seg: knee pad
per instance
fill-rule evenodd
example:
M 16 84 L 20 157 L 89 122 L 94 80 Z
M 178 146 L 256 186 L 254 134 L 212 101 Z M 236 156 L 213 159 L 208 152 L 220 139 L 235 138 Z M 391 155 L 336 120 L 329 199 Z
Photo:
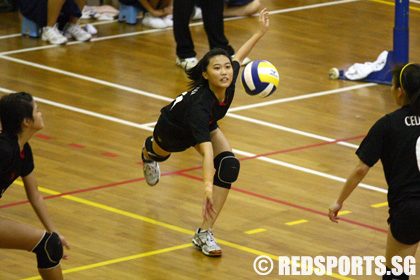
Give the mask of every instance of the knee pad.
M 215 157 L 214 162 L 214 168 L 216 169 L 213 181 L 214 185 L 225 188 L 230 189 L 232 183 L 236 181 L 238 177 L 240 168 L 240 163 L 233 153 L 227 151 L 221 153 Z
M 170 157 L 170 153 L 168 156 L 162 157 L 156 154 L 155 153 L 153 150 L 153 136 L 149 136 L 146 140 L 143 148 L 146 148 L 147 153 L 150 159 L 157 162 L 162 162 L 166 160 Z M 142 152 L 142 156 L 143 160 L 145 160 L 143 154 Z
M 409 276 L 404 273 L 398 276 L 396 276 L 392 274 L 392 270 L 390 268 L 386 267 L 386 272 L 384 276 L 383 274 L 382 280 L 409 280 Z M 388 276 L 388 272 L 390 273 Z
M 43 269 L 48 269 L 53 268 L 59 264 L 61 259 L 63 255 L 63 247 L 60 238 L 56 232 L 51 233 L 45 232 L 43 237 L 35 247 L 32 251 L 37 255 L 38 268 Z

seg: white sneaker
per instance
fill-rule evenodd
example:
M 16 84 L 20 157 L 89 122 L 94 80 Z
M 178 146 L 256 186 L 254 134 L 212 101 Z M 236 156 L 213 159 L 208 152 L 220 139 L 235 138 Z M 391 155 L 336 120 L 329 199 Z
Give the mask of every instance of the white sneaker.
M 197 65 L 198 61 L 195 57 L 185 58 L 181 58 L 177 57 L 176 60 L 176 65 L 180 66 L 186 70 L 190 70 L 188 69 L 192 68 Z
M 153 161 L 149 162 L 143 162 L 143 170 L 146 181 L 149 186 L 153 186 L 157 184 L 159 182 L 160 176 L 160 169 L 158 164 L 156 161 Z
M 246 57 L 242 62 L 241 66 L 245 66 L 251 62 L 253 61 L 248 57 Z M 233 59 L 235 55 L 232 55 L 231 58 Z
M 201 231 L 200 227 L 196 232 L 192 240 L 192 243 L 206 255 L 208 256 L 217 257 L 222 255 L 222 251 L 220 247 L 217 245 L 216 241 L 213 236 L 212 230 L 210 229 Z
M 63 45 L 67 43 L 68 41 L 66 37 L 62 35 L 61 31 L 58 30 L 57 24 L 52 27 L 43 27 L 42 32 L 42 36 L 41 38 L 43 41 L 47 41 L 52 44 L 57 45 Z
M 191 16 L 191 20 L 198 20 L 202 19 L 202 11 L 200 7 L 194 6 L 194 8 Z
M 163 19 L 159 17 L 155 17 L 153 16 L 149 13 L 145 13 L 145 14 L 142 20 L 142 24 L 147 27 L 159 29 L 163 29 L 167 27 L 167 25 Z
M 243 61 L 241 65 L 242 66 L 244 66 L 250 63 L 251 62 L 253 61 L 248 57 L 246 57 Z
M 168 27 L 173 27 L 173 17 L 172 15 L 168 15 L 162 18 L 165 23 L 167 26 Z
M 78 41 L 88 41 L 93 37 L 89 33 L 80 27 L 80 25 L 71 23 L 68 23 L 65 28 L 64 33 L 65 36 L 70 39 L 71 38 L 73 38 L 77 40 Z

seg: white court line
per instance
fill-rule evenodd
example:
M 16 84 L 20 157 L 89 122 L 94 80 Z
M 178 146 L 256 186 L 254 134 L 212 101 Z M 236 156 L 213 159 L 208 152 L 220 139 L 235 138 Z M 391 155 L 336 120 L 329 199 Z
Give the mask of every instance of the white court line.
M 49 105 L 76 112 L 99 118 L 105 119 L 114 122 L 142 129 L 149 131 L 153 131 L 153 128 L 149 127 L 152 123 L 144 124 L 142 125 L 112 117 L 101 114 L 96 113 L 74 107 L 51 101 L 40 98 L 34 97 L 37 102 L 44 103 Z M 256 159 L 277 165 L 311 174 L 322 177 L 341 182 L 345 182 L 346 179 L 310 169 L 291 164 L 281 161 L 265 157 L 256 157 Z M 363 188 L 382 193 L 387 193 L 387 190 L 373 186 L 362 183 L 358 185 Z M 256 155 L 251 153 L 235 149 L 232 150 L 236 153 L 248 157 L 255 157 Z M 0 91 L 7 93 L 12 93 L 13 91 L 4 88 L 0 88 Z
M 253 123 L 272 128 L 285 131 L 296 134 L 316 139 L 322 140 L 328 142 L 333 142 L 337 140 L 335 139 L 326 137 L 294 129 L 266 122 L 234 114 L 228 113 L 226 116 L 232 117 L 238 119 L 248 122 Z M 350 143 L 344 142 L 337 142 L 337 144 L 357 149 L 358 147 L 359 146 Z
M 341 182 L 345 182 L 347 180 L 346 179 L 328 174 L 310 169 L 291 164 L 281 161 L 262 156 L 260 157 L 256 157 L 256 159 L 277 165 L 293 169 L 307 173 L 326 178 Z M 383 193 L 387 194 L 387 190 L 377 187 L 369 185 L 362 183 L 361 183 L 357 186 L 374 191 Z M 235 149 L 233 149 L 233 152 L 248 157 L 254 157 L 258 155 Z
M 93 38 L 89 41 L 91 42 L 72 41 L 63 46 L 59 45 L 54 45 L 50 44 L 36 47 L 10 51 L 0 52 L 0 56 L 14 54 L 27 52 L 54 48 L 61 48 L 65 46 L 71 45 L 82 44 L 87 44 L 100 41 L 133 36 L 144 34 L 160 32 L 163 30 L 168 30 L 166 29 L 149 29 L 151 30 L 137 31 L 139 32 L 126 33 L 108 36 Z
M 15 33 L 17 34 L 13 34 L 0 36 L 0 39 L 6 39 L 16 37 L 22 36 L 22 34 L 20 33 Z
M 58 69 L 38 64 L 15 58 L 0 55 L 0 59 L 1 58 L 15 62 L 38 68 L 62 74 L 81 79 L 92 82 L 111 87 L 123 90 L 137 94 L 161 100 L 168 102 L 171 102 L 173 99 L 165 97 L 155 94 L 120 85 L 89 77 Z M 278 129 L 305 136 L 326 141 L 335 141 L 335 139 L 328 138 L 309 133 L 304 132 L 282 126 L 260 121 L 253 119 L 230 113 L 232 109 L 233 110 L 238 111 L 233 108 L 229 110 L 227 116 L 233 117 L 239 119 Z M 348 87 L 350 90 L 373 86 L 374 84 L 369 83 L 365 84 Z M 294 101 L 295 100 L 300 100 L 299 96 L 294 98 L 286 98 L 286 101 L 280 101 L 284 99 L 279 99 L 278 103 Z M 338 144 L 354 148 L 357 148 L 357 146 L 349 143 L 343 142 L 338 142 Z M 323 92 L 308 95 L 307 94 L 305 98 L 315 97 L 322 94 Z M 343 88 L 335 91 L 334 93 L 345 91 L 348 88 Z M 327 90 L 327 94 L 332 94 L 333 92 Z M 248 109 L 248 106 L 243 106 L 242 109 Z M 272 103 L 268 103 L 263 106 L 269 105 Z M 258 106 L 258 103 L 253 105 Z
M 231 109 L 228 111 L 231 112 L 242 110 L 255 108 L 265 106 L 277 104 L 287 102 L 299 100 L 316 97 L 347 91 L 349 91 L 366 87 L 374 86 L 378 84 L 372 83 L 366 83 L 364 84 L 358 85 L 337 89 L 308 94 L 274 100 L 258 103 L 243 106 L 239 106 Z
M 157 99 L 169 102 L 171 102 L 173 99 L 165 97 L 155 94 L 148 92 L 117 84 L 78 74 L 43 65 L 36 63 L 30 62 L 16 58 L 4 56 L 0 55 L 0 58 L 18 63 L 53 72 L 92 82 L 111 87 Z M 284 98 L 265 102 L 231 108 L 228 110 L 231 112 L 253 108 L 272 105 L 275 104 L 293 101 L 321 96 L 326 95 L 368 87 L 378 85 L 373 83 L 367 83 L 343 88 L 304 95 L 297 96 L 288 98 Z
M 107 21 L 97 21 L 89 23 L 79 25 L 81 26 L 85 26 L 87 24 L 94 25 L 94 26 L 98 25 L 102 25 L 110 23 L 118 22 L 118 20 L 111 20 Z M 17 37 L 22 36 L 22 33 L 17 33 L 13 34 L 0 36 L 0 40 L 2 39 L 6 39 L 12 37 Z
M 0 55 L 0 58 L 11 61 L 41 69 L 61 74 L 88 81 L 91 82 L 103 85 L 110 87 L 119 89 L 137 94 L 161 100 L 168 102 L 172 101 L 173 99 L 162 96 L 144 91 L 121 85 L 105 81 L 74 73 L 66 71 L 51 67 L 45 66 L 40 64 L 34 63 L 19 59 Z
M 46 104 L 64 109 L 87 115 L 107 120 L 121 124 L 146 130 L 151 131 L 154 129 L 149 127 L 150 124 L 147 124 L 143 125 L 120 119 L 102 114 L 97 113 L 67 105 L 55 102 L 40 98 L 36 97 L 33 98 L 37 101 L 37 102 Z
M 322 3 L 320 4 L 316 4 L 305 6 L 292 8 L 275 11 L 270 12 L 270 14 L 274 14 L 285 13 L 290 12 L 316 8 L 329 6 L 334 5 L 361 1 L 359 0 L 338 0 L 340 1 Z
M 270 14 L 278 14 L 297 11 L 301 10 L 310 9 L 328 6 L 352 2 L 361 1 L 359 0 L 339 0 L 332 2 L 324 3 L 292 8 L 284 9 L 282 10 L 270 11 Z M 172 30 L 172 28 L 168 28 L 164 29 L 153 29 L 142 31 L 128 33 L 102 37 L 92 38 L 91 42 L 113 39 L 139 35 L 141 34 L 161 32 L 168 30 Z M 64 46 L 49 45 L 43 46 L 5 52 L 1 52 L 0 55 L 7 55 L 32 51 L 57 47 L 62 47 Z M 229 21 L 246 18 L 247 17 L 241 16 L 243 17 L 235 17 L 225 18 L 224 21 Z M 203 25 L 202 21 L 192 23 L 188 26 L 196 26 Z M 83 43 L 87 42 L 70 42 L 65 45 L 71 45 Z M 5 35 L 8 36 L 19 36 L 22 34 L 18 33 L 19 34 Z M 109 22 L 115 22 L 114 20 Z M 1 40 L 4 37 L 0 37 Z M 257 16 L 256 14 L 252 16 Z
M 61 103 L 55 102 L 41 98 L 40 98 L 33 96 L 34 100 L 40 103 L 46 104 L 60 108 L 79 113 L 107 120 L 121 124 L 146 130 L 151 131 L 154 129 L 149 127 L 155 124 L 155 122 L 153 123 L 143 124 L 143 125 L 123 120 L 113 117 L 97 113 L 67 105 Z M 0 91 L 4 92 L 5 93 L 12 93 L 15 92 L 4 88 L 0 87 Z

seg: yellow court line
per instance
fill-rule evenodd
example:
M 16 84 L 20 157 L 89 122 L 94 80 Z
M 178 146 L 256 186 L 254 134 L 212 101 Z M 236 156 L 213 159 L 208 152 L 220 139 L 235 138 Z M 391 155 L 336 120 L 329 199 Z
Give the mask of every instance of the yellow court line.
M 155 255 L 169 252 L 193 246 L 193 245 L 194 244 L 190 243 L 189 244 L 185 244 L 171 247 L 153 251 L 148 252 L 134 255 L 106 261 L 101 262 L 89 265 L 78 267 L 70 269 L 64 270 L 61 272 L 64 274 L 81 271 L 89 269 L 108 265 L 126 261 L 142 258 Z M 35 276 L 35 277 L 26 278 L 21 280 L 30 280 L 43 279 L 39 276 Z
M 260 228 L 258 229 L 256 229 L 243 232 L 246 234 L 254 234 L 259 233 L 265 231 L 266 231 L 266 229 Z
M 67 199 L 87 205 L 99 208 L 108 211 L 136 219 L 153 224 L 160 226 L 190 235 L 196 234 L 195 232 L 155 220 L 112 207 L 101 204 L 84 199 L 78 198 L 71 195 L 64 195 L 60 197 Z M 219 239 L 218 238 L 218 243 L 247 252 L 253 254 L 260 256 L 261 255 L 265 255 L 275 260 L 279 260 L 278 256 L 274 256 L 274 255 L 243 246 Z M 343 276 L 338 274 L 332 273 L 332 275 L 326 275 L 337 279 L 346 280 L 353 280 L 355 279 Z M 57 195 L 62 193 L 40 187 L 37 188 L 41 191 L 50 194 Z M 13 182 L 23 186 L 23 183 L 19 181 Z M 297 263 L 299 266 L 301 264 Z
M 387 1 L 379 0 L 370 0 L 370 1 L 379 3 L 388 5 L 395 6 L 395 3 Z M 409 9 L 413 10 L 420 11 L 420 8 L 409 6 Z
M 218 239 L 218 243 L 240 250 L 245 251 L 249 253 L 254 254 L 259 256 L 264 255 L 270 257 L 271 259 L 279 261 L 279 256 L 277 256 L 270 254 L 257 250 L 233 243 L 226 241 Z M 346 280 L 355 280 L 355 279 L 344 276 L 337 274 L 333 273 L 330 275 L 326 275 L 337 279 Z M 301 267 L 301 263 L 295 262 L 293 263 L 298 265 L 297 266 Z M 311 268 L 314 270 L 317 268 Z
M 348 210 L 343 210 L 345 211 L 339 211 L 337 215 L 338 216 L 349 214 L 352 212 Z
M 119 209 L 102 204 L 94 202 L 84 199 L 80 198 L 70 195 L 64 195 L 60 197 L 70 200 L 83 204 L 92 206 L 97 208 L 115 213 L 132 218 L 153 224 L 160 226 L 180 232 L 185 233 L 193 236 L 196 232 L 189 230 L 169 224 L 152 219 Z M 58 192 L 44 188 L 38 186 L 38 189 L 42 192 L 53 195 L 58 195 L 62 193 Z M 18 181 L 13 182 L 23 186 L 23 182 Z
M 378 208 L 388 206 L 388 202 L 382 202 L 384 203 L 380 203 L 371 205 L 371 207 L 376 208 Z
M 302 219 L 300 220 L 294 221 L 286 223 L 285 224 L 290 226 L 299 224 L 308 222 L 308 220 Z

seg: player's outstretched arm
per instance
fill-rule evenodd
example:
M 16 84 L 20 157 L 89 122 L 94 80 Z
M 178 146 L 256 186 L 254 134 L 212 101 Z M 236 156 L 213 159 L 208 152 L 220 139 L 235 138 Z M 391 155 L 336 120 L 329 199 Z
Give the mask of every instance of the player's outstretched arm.
M 214 173 L 213 156 L 213 150 L 211 142 L 204 142 L 199 144 L 199 151 L 203 157 L 203 179 L 205 191 L 205 195 L 203 205 L 203 216 L 206 220 L 213 219 L 218 214 L 214 207 L 213 198 L 213 177 Z
M 269 27 L 269 19 L 268 17 L 269 13 L 265 7 L 260 13 L 259 16 L 259 28 L 257 32 L 255 32 L 253 36 L 238 50 L 233 59 L 233 60 L 238 61 L 241 65 L 243 61 L 246 57 L 247 57 L 252 49 L 262 36 L 265 34 Z
M 338 213 L 342 206 L 344 202 L 363 179 L 369 171 L 370 167 L 360 160 L 359 162 L 350 175 L 346 181 L 343 187 L 340 192 L 338 199 L 329 207 L 329 217 L 331 221 L 337 223 L 339 219 L 338 217 Z

